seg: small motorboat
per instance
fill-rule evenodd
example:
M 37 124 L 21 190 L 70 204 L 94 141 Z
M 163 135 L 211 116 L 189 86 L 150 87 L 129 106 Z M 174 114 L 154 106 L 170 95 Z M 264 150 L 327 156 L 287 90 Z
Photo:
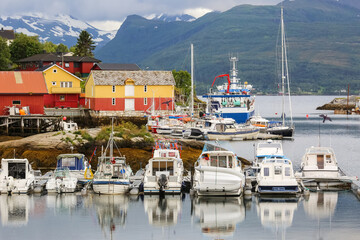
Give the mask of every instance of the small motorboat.
M 357 181 L 359 179 L 356 177 L 347 176 L 338 166 L 338 163 L 334 152 L 332 148 L 328 147 L 309 147 L 306 151 L 303 157 L 302 156 L 301 171 L 295 175 L 301 179 L 306 187 L 314 187 L 318 189 L 336 190 L 339 189 L 350 189 L 353 181 Z
M 149 161 L 145 168 L 144 185 L 144 194 L 180 194 L 183 180 L 183 175 L 184 169 L 182 160 L 180 154 L 181 146 L 179 146 L 177 142 L 156 142 L 154 149 L 153 157 Z
M 295 177 L 291 160 L 284 158 L 271 157 L 264 159 L 260 165 L 260 170 L 256 177 L 257 182 L 256 191 L 261 194 L 275 194 L 279 195 L 288 194 L 296 194 L 301 192 L 301 189 Z
M 35 177 L 31 165 L 27 159 L 15 159 L 17 158 L 9 159 L 4 159 L 4 157 L 1 161 L 1 168 L 2 170 L 0 174 L 0 190 L 1 194 L 26 194 L 33 190 L 34 183 Z
M 193 189 L 198 196 L 237 196 L 241 195 L 245 182 L 245 177 L 241 166 L 241 162 L 233 152 L 222 148 L 207 144 L 206 144 L 202 153 L 194 165 L 195 170 L 193 180 Z

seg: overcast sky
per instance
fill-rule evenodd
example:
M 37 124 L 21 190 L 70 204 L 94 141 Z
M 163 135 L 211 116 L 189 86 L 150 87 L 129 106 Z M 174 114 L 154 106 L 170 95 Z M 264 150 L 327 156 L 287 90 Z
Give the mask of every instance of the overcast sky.
M 171 15 L 186 13 L 194 16 L 199 17 L 208 12 L 213 10 L 220 11 L 225 11 L 237 5 L 245 4 L 264 5 L 273 5 L 279 3 L 281 0 L 95 0 L 50 0 L 46 1 L 42 0 L 1 0 L 0 7 L 0 16 L 9 16 L 33 12 L 41 13 L 49 15 L 60 14 L 68 14 L 80 20 L 86 21 L 100 29 L 109 28 L 117 29 L 128 15 L 135 14 L 143 16 L 147 16 L 164 13 Z

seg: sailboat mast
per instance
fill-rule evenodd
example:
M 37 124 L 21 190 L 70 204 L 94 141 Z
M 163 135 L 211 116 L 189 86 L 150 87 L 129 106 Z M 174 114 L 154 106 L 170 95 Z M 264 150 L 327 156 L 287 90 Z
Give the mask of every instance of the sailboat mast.
M 284 127 L 285 123 L 285 88 L 284 84 L 285 84 L 284 64 L 285 58 L 284 53 L 285 55 L 284 47 L 284 43 L 285 39 L 284 34 L 284 26 L 283 11 L 283 7 L 281 7 L 281 53 L 282 57 L 281 62 L 281 74 L 282 92 L 282 124 Z
M 191 117 L 193 117 L 194 113 L 194 92 L 193 88 L 194 82 L 194 69 L 193 64 L 194 66 L 193 55 L 193 44 L 191 44 L 191 111 L 190 109 L 191 113 Z
M 110 135 L 110 160 L 112 160 L 113 156 L 113 133 L 114 129 L 113 128 L 114 119 L 112 116 L 112 127 Z

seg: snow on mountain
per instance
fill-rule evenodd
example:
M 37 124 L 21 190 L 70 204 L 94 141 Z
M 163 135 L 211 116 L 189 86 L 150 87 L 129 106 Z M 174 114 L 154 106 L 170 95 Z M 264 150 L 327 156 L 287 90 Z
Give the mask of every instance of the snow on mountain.
M 49 16 L 39 13 L 31 13 L 29 14 L 10 16 L 0 16 L 0 28 L 9 29 L 14 29 L 15 32 L 33 36 L 38 35 L 40 41 L 50 41 L 56 44 L 62 43 L 70 47 L 76 44 L 77 39 L 81 31 L 84 30 L 88 31 L 92 36 L 95 43 L 98 47 L 104 46 L 108 42 L 115 37 L 117 30 L 113 31 L 106 31 L 98 29 L 87 23 L 68 15 L 61 14 L 54 16 Z
M 149 20 L 160 20 L 166 22 L 183 21 L 191 22 L 192 21 L 196 20 L 196 18 L 190 15 L 186 14 L 176 15 L 171 15 L 161 14 L 157 15 L 154 14 L 144 17 Z

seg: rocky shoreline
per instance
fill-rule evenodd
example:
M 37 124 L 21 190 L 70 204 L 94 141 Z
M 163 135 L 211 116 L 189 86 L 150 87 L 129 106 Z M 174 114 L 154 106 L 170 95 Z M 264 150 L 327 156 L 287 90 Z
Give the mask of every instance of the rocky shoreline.
M 325 104 L 322 106 L 317 107 L 316 110 L 348 110 L 350 111 L 355 108 L 356 104 L 356 102 L 358 99 L 358 97 L 354 96 L 350 96 L 349 99 L 349 103 L 346 97 L 344 98 L 337 98 L 333 99 L 330 103 Z

